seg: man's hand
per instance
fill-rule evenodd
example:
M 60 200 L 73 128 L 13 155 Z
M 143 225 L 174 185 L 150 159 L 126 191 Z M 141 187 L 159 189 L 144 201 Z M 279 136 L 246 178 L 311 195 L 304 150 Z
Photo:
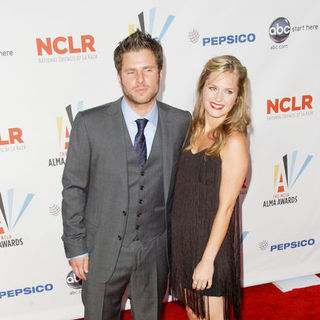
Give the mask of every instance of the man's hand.
M 86 273 L 88 273 L 88 265 L 89 257 L 87 256 L 84 257 L 76 258 L 69 261 L 70 265 L 71 265 L 72 269 L 75 274 L 79 279 L 86 280 L 85 272 Z

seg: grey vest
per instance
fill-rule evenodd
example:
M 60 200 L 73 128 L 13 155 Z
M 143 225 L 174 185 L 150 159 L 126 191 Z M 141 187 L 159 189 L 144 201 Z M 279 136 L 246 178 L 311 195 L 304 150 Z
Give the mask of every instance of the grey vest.
M 134 149 L 127 130 L 125 130 L 126 134 L 127 163 L 128 177 L 129 201 L 123 244 L 124 246 L 128 246 L 133 240 L 139 240 L 143 243 L 150 241 L 165 231 L 165 206 L 163 184 L 163 174 L 161 144 L 161 130 L 159 121 L 157 127 L 150 154 L 144 166 L 142 168 L 138 162 L 136 153 Z

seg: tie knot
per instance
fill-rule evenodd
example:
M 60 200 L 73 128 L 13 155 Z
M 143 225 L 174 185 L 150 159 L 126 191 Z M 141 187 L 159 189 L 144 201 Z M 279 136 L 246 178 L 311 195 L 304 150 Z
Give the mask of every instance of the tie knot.
M 148 121 L 148 120 L 144 118 L 142 119 L 138 119 L 134 121 L 137 123 L 138 128 L 138 132 L 144 131 L 144 129 Z

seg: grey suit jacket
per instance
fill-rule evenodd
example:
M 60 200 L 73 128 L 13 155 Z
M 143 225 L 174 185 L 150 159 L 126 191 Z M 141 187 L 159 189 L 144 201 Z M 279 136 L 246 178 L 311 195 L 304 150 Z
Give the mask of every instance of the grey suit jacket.
M 128 210 L 128 192 L 125 133 L 123 125 L 123 116 L 121 110 L 121 98 L 117 101 L 78 113 L 75 119 L 71 133 L 66 163 L 63 175 L 63 192 L 62 211 L 64 231 L 62 238 L 67 257 L 73 257 L 89 252 L 89 272 L 97 281 L 107 282 L 115 267 L 122 243 L 125 219 L 123 212 Z M 191 117 L 189 112 L 173 108 L 161 102 L 157 102 L 159 110 L 159 119 L 162 130 L 162 147 L 163 161 L 164 191 L 167 210 L 171 202 L 172 191 L 178 160 L 178 156 L 183 146 Z

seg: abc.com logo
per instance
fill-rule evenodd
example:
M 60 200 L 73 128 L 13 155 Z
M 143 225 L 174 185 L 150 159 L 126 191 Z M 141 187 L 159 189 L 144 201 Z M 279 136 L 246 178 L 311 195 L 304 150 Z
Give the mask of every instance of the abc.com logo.
M 277 43 L 281 43 L 285 41 L 289 36 L 291 30 L 290 23 L 287 18 L 281 17 L 276 18 L 271 24 L 269 28 L 269 35 L 272 40 Z
M 265 250 L 269 249 L 268 251 L 272 252 L 283 251 L 287 250 L 292 249 L 302 248 L 315 245 L 316 241 L 314 238 L 309 238 L 311 239 L 307 239 L 296 241 L 288 242 L 269 245 L 269 243 L 265 240 L 259 242 L 258 246 L 261 250 Z
M 269 115 L 272 113 L 278 114 L 279 112 L 282 113 L 301 111 L 308 109 L 313 109 L 312 105 L 313 97 L 310 95 L 304 95 L 301 97 L 288 97 L 272 99 L 268 99 L 267 102 L 267 114 Z
M 73 271 L 70 271 L 67 276 L 66 278 L 66 282 L 69 287 L 73 289 L 81 289 L 82 285 L 82 280 L 77 277 L 74 273 Z
M 44 39 L 36 38 L 37 52 L 38 56 L 43 56 L 43 54 L 51 55 L 56 54 L 60 55 L 69 54 L 89 52 L 94 52 L 97 50 L 94 48 L 95 40 L 92 35 L 82 35 L 79 37 L 70 36 L 64 37 L 65 36 L 60 36 L 53 38 L 48 37 Z

